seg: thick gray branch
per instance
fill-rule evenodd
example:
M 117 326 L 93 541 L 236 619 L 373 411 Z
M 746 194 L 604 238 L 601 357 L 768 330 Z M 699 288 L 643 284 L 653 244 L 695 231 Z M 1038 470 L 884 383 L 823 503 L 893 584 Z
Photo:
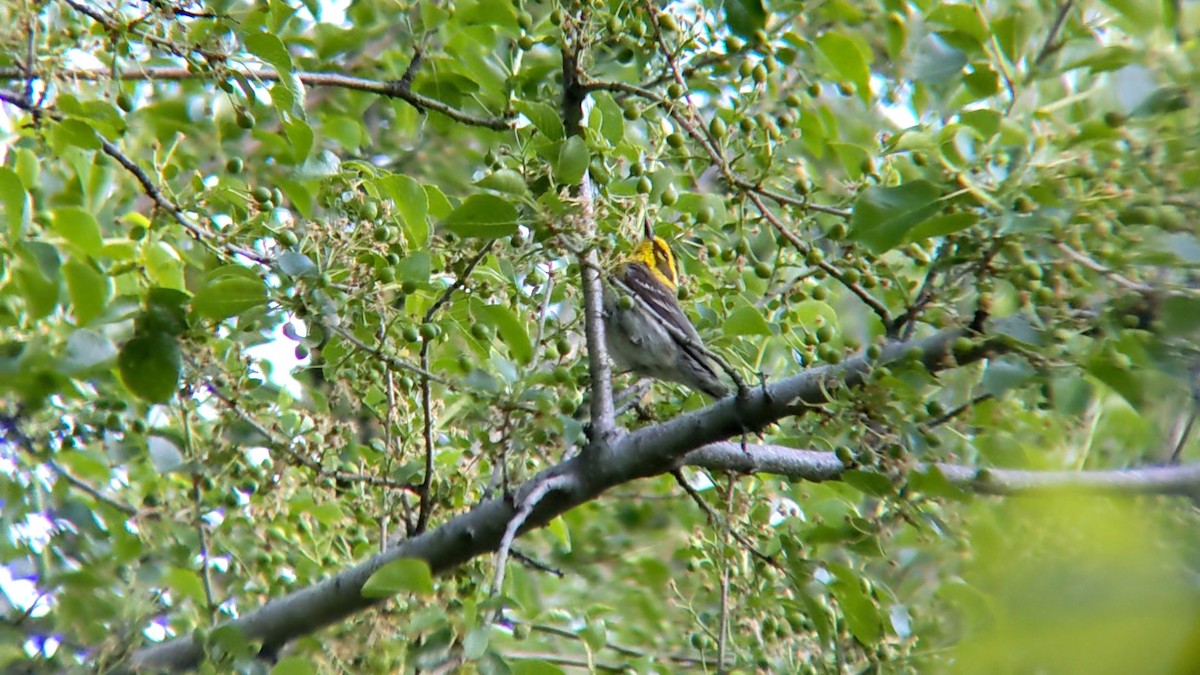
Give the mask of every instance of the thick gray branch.
M 1200 495 L 1200 465 L 1169 466 L 1093 471 L 1040 471 L 1009 469 L 982 469 L 943 463 L 918 463 L 913 469 L 919 471 L 934 466 L 945 476 L 948 482 L 968 491 L 990 495 L 1008 495 L 1057 490 L 1074 490 L 1100 492 L 1107 494 L 1144 494 L 1189 496 Z M 686 454 L 683 464 L 715 470 L 727 470 L 745 473 L 765 473 L 818 482 L 838 479 L 847 468 L 833 453 L 798 449 L 775 445 L 742 445 L 738 443 L 724 441 L 708 445 Z
M 446 572 L 481 554 L 498 550 L 508 524 L 516 514 L 513 504 L 522 504 L 531 491 L 552 480 L 556 490 L 545 495 L 530 512 L 521 532 L 543 526 L 554 517 L 593 499 L 614 486 L 670 471 L 683 456 L 695 449 L 803 412 L 828 401 L 830 393 L 840 387 L 859 386 L 875 363 L 860 355 L 835 366 L 815 368 L 758 389 L 747 390 L 745 397 L 730 397 L 680 417 L 615 438 L 611 445 L 600 443 L 595 451 L 581 454 L 549 468 L 519 486 L 513 500 L 492 499 L 426 533 L 400 543 L 355 566 L 314 585 L 272 601 L 232 622 L 250 639 L 261 641 L 267 653 L 274 653 L 286 643 L 382 601 L 361 596 L 361 587 L 374 571 L 386 563 L 401 558 L 425 559 L 434 573 Z M 916 357 L 933 371 L 981 359 L 989 353 L 985 347 L 951 356 L 950 347 L 963 331 L 951 330 L 920 340 L 885 347 L 878 364 Z M 201 659 L 203 647 L 188 636 L 143 649 L 132 657 L 136 668 L 175 669 L 191 667 Z

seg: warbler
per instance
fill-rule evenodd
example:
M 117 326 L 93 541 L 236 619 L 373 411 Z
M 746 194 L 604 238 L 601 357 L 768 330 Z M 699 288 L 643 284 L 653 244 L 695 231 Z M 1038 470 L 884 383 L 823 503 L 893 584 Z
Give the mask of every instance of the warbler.
M 644 238 L 613 270 L 605 287 L 604 306 L 606 341 L 609 354 L 618 369 L 657 379 L 682 384 L 714 398 L 723 398 L 731 390 L 721 380 L 697 331 L 678 303 L 676 294 L 679 278 L 677 262 L 667 242 L 654 234 L 649 221 L 644 223 Z

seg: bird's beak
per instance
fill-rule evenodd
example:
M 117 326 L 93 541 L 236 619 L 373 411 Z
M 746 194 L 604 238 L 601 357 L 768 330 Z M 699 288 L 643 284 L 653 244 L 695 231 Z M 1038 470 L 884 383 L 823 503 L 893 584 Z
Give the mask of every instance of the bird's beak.
M 647 240 L 651 240 L 654 236 L 653 231 L 653 227 L 651 222 L 649 218 L 644 218 L 643 223 L 644 232 L 644 236 Z

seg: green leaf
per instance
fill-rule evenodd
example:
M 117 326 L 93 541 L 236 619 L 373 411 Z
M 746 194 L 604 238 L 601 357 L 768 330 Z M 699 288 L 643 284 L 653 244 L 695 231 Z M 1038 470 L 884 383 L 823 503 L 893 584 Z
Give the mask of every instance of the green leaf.
M 318 521 L 326 525 L 332 525 L 345 519 L 345 513 L 341 506 L 338 502 L 331 501 L 315 504 L 308 512 Z
M 990 333 L 1003 336 L 1022 345 L 1037 347 L 1046 345 L 1043 333 L 1028 316 L 1018 314 L 990 320 L 987 327 Z
M 112 294 L 112 283 L 109 277 L 100 273 L 86 263 L 71 257 L 63 266 L 62 272 L 66 282 L 77 325 L 86 325 L 103 313 Z
M 1086 371 L 1098 380 L 1109 387 L 1136 409 L 1140 409 L 1145 400 L 1145 385 L 1143 379 L 1128 367 L 1117 363 L 1113 355 L 1106 351 L 1089 358 L 1085 365 Z
M 1019 358 L 1008 356 L 990 359 L 981 380 L 981 387 L 984 393 L 998 396 L 1009 390 L 1020 386 L 1031 379 L 1035 373 L 1032 367 Z
M 429 208 L 429 200 L 424 187 L 414 179 L 404 174 L 394 174 L 380 178 L 375 181 L 382 194 L 391 199 L 397 211 L 403 219 L 403 227 L 407 241 L 412 248 L 424 248 L 428 242 L 429 230 L 427 219 Z
M 558 141 L 563 139 L 565 135 L 565 130 L 557 109 L 553 106 L 542 102 L 521 100 L 514 103 L 516 110 L 527 118 L 544 136 L 553 141 Z
M 197 603 L 203 604 L 206 597 L 202 580 L 195 571 L 177 567 L 170 567 L 164 572 L 163 579 L 166 585 L 178 594 L 192 600 Z
M 16 152 L 15 170 L 21 184 L 25 186 L 41 184 L 41 164 L 38 154 L 29 148 L 17 148 Z M 0 174 L 9 169 L 0 167 Z M 0 194 L 2 194 L 2 188 L 0 188 Z M 4 201 L 0 197 L 0 202 Z
M 879 641 L 883 634 L 883 622 L 879 607 L 864 591 L 857 575 L 849 568 L 840 564 L 828 564 L 828 569 L 837 577 L 830 585 L 830 589 L 837 600 L 850 631 L 863 645 L 872 645 Z
M 89 330 L 76 330 L 67 339 L 65 353 L 59 366 L 61 371 L 67 374 L 75 374 L 85 372 L 101 366 L 109 365 L 118 356 L 117 348 L 109 338 L 97 332 Z
M 1087 410 L 1094 400 L 1094 386 L 1088 379 L 1071 376 L 1069 377 L 1058 377 L 1051 381 L 1051 398 L 1055 410 L 1061 414 L 1073 418 L 1078 418 L 1085 414 Z
M 596 618 L 588 621 L 584 628 L 578 632 L 593 653 L 600 651 L 607 645 L 607 628 L 605 622 L 602 618 Z
M 754 38 L 756 32 L 765 28 L 767 15 L 761 0 L 727 0 L 724 5 L 727 25 L 733 33 L 747 39 Z
M 489 626 L 476 626 L 467 634 L 463 640 L 463 654 L 466 659 L 473 661 L 482 657 L 486 651 L 489 643 Z
M 1063 72 L 1079 68 L 1088 68 L 1091 73 L 1103 72 L 1121 69 L 1135 61 L 1142 54 L 1125 45 L 1110 45 L 1098 49 L 1092 53 L 1062 67 Z
M 274 665 L 270 671 L 270 675 L 312 675 L 316 672 L 308 657 L 300 656 L 292 656 L 281 660 Z
M 1033 21 L 1037 19 L 1018 7 L 1011 10 L 1009 14 L 998 19 L 993 18 L 990 23 L 993 35 L 1009 62 L 1016 63 L 1021 57 L 1028 44 L 1028 39 L 1031 33 Z
M 426 561 L 414 558 L 403 558 L 387 563 L 376 570 L 364 584 L 361 593 L 366 598 L 382 598 L 401 593 L 414 593 L 424 595 L 431 595 L 434 589 L 430 567 Z
M 186 292 L 170 288 L 157 287 L 149 289 L 146 295 L 143 312 L 135 319 L 135 334 L 161 332 L 173 336 L 181 335 L 187 328 L 186 308 L 192 297 Z
M 857 470 L 844 471 L 841 477 L 842 481 L 868 495 L 882 497 L 892 494 L 895 490 L 891 481 L 886 475 L 875 471 Z
M 569 529 L 564 519 L 560 516 L 553 519 L 547 526 L 548 531 L 553 534 L 563 548 L 568 552 L 571 550 L 571 542 Z
M 64 119 L 53 127 L 52 132 L 55 145 L 61 147 L 77 147 L 87 150 L 101 150 L 102 144 L 94 128 L 81 120 L 73 119 Z
M 281 272 L 287 276 L 298 277 L 310 277 L 317 276 L 318 272 L 318 267 L 309 257 L 299 252 L 289 250 L 283 252 L 277 257 L 276 262 Z
M 61 272 L 61 263 L 56 247 L 44 242 L 31 241 L 25 243 L 19 251 L 15 274 L 17 286 L 25 300 L 31 318 L 37 319 L 43 318 L 51 313 L 59 302 Z
M 361 121 L 345 115 L 332 115 L 322 120 L 321 129 L 323 136 L 336 142 L 351 154 L 358 154 L 358 150 L 364 143 L 364 133 Z
M 986 19 L 974 5 L 947 3 L 941 5 L 927 15 L 928 23 L 944 26 L 954 31 L 970 35 L 977 43 L 981 44 L 988 40 L 990 33 Z
M 597 129 L 611 147 L 618 147 L 624 139 L 625 131 L 625 122 L 622 109 L 608 92 L 594 92 L 592 96 L 595 103 L 589 123 L 590 128 Z
M 1162 25 L 1162 10 L 1164 3 L 1153 0 L 1104 0 L 1104 3 L 1120 14 L 1123 18 L 1136 32 L 1146 34 Z
M 761 335 L 768 336 L 772 334 L 771 328 L 763 316 L 761 311 L 743 299 L 739 298 L 739 306 L 729 313 L 724 323 L 724 333 L 729 336 L 750 335 Z
M 1141 100 L 1130 113 L 1131 117 L 1139 117 L 1156 116 L 1187 109 L 1192 101 L 1188 89 L 1179 85 L 1169 84 L 1160 87 Z
M 855 204 L 850 224 L 850 238 L 863 244 L 877 254 L 883 253 L 902 243 L 911 230 L 929 218 L 937 211 L 940 192 L 932 183 L 922 180 L 917 180 L 894 187 L 869 187 L 863 190 Z
M 146 270 L 150 278 L 158 286 L 182 291 L 186 288 L 183 271 L 183 261 L 174 248 L 166 242 L 159 241 L 144 248 L 143 252 Z
M 908 474 L 907 483 L 907 489 L 929 496 L 957 500 L 964 500 L 969 498 L 969 493 L 951 483 L 937 466 L 932 464 L 914 470 Z
M 150 403 L 162 403 L 170 400 L 178 388 L 181 369 L 181 353 L 179 345 L 175 338 L 161 331 L 136 336 L 124 345 L 118 357 L 118 368 L 122 382 L 137 397 Z
M 98 255 L 103 247 L 100 225 L 93 214 L 79 207 L 62 207 L 55 210 L 53 216 L 53 226 L 56 232 L 73 245 L 89 255 L 94 256 Z
M 401 281 L 411 281 L 420 284 L 428 284 L 432 273 L 432 260 L 429 254 L 423 251 L 418 251 L 402 259 L 396 266 L 396 276 Z
M 296 177 L 302 180 L 313 180 L 333 177 L 339 174 L 342 160 L 336 155 L 327 149 L 307 158 L 296 171 Z
M 151 435 L 146 438 L 149 457 L 154 468 L 160 473 L 164 474 L 176 471 L 184 466 L 185 460 L 178 446 L 172 439 L 162 435 Z
M 1188 296 L 1169 296 L 1162 300 L 1162 307 L 1159 313 L 1164 324 L 1163 332 L 1167 335 L 1181 336 L 1189 334 L 1200 329 L 1200 299 Z
M 236 273 L 228 268 L 250 272 L 239 266 L 233 265 L 216 270 L 209 275 L 208 282 L 196 294 L 192 301 L 192 310 L 197 316 L 215 321 L 220 321 L 266 304 L 267 298 L 267 289 L 265 283 L 252 272 L 248 274 Z
M 904 241 L 915 242 L 934 237 L 939 237 L 966 229 L 974 225 L 978 220 L 977 214 L 968 212 L 958 212 L 939 216 L 926 221 L 912 228 Z
M 291 57 L 283 43 L 276 35 L 264 32 L 247 35 L 244 39 L 244 44 L 247 50 L 264 61 L 272 65 L 281 76 L 291 72 L 293 68 Z
M 960 76 L 963 68 L 968 62 L 966 55 L 961 51 L 949 45 L 937 35 L 932 34 L 927 36 L 918 43 L 916 53 L 911 66 L 913 78 L 919 82 L 935 85 L 945 84 Z
M 995 135 L 999 131 L 1002 118 L 1000 111 L 983 109 L 962 112 L 959 117 L 962 123 L 976 130 L 982 139 L 988 139 Z
M 557 160 L 554 165 L 555 178 L 560 184 L 569 185 L 577 185 L 581 181 L 590 161 L 590 153 L 583 139 L 578 136 L 571 136 L 564 141 L 560 149 Z
M 302 164 L 307 158 L 311 150 L 314 139 L 314 134 L 308 123 L 302 120 L 291 119 L 284 122 L 283 126 L 292 150 L 292 162 L 296 164 Z
M 839 325 L 837 313 L 832 306 L 825 302 L 814 300 L 805 300 L 792 306 L 796 323 L 811 330 L 826 324 L 830 325 L 837 329 Z
M 59 451 L 58 456 L 63 463 L 79 476 L 86 479 L 106 482 L 112 479 L 112 470 L 109 464 L 94 453 L 86 451 Z
M 443 219 L 449 215 L 453 210 L 453 206 L 440 188 L 434 185 L 425 185 L 424 190 L 426 194 L 429 215 L 436 219 Z
M 8 233 L 11 241 L 21 240 L 30 223 L 32 204 L 30 197 L 24 186 L 23 182 L 16 172 L 6 167 L 0 167 L 0 205 L 3 209 L 3 217 L 8 223 Z
M 469 197 L 443 221 L 443 225 L 452 232 L 463 237 L 494 238 L 508 236 L 517 231 L 517 210 L 510 202 L 497 196 L 485 194 L 476 194 Z
M 526 195 L 529 191 L 524 178 L 519 172 L 509 169 L 501 169 L 491 173 L 475 182 L 476 186 L 518 196 Z
M 869 52 L 862 49 L 857 41 L 839 32 L 831 31 L 824 34 L 816 40 L 816 46 L 831 64 L 841 77 L 853 83 L 864 102 L 870 98 L 870 83 Z
M 533 355 L 533 346 L 525 327 L 529 323 L 520 321 L 512 310 L 505 306 L 497 305 L 476 305 L 475 313 L 497 329 L 501 341 L 509 350 L 513 357 L 522 364 L 529 363 Z
M 564 675 L 564 671 L 558 666 L 544 660 L 525 660 L 523 659 L 511 664 L 512 672 L 513 675 Z

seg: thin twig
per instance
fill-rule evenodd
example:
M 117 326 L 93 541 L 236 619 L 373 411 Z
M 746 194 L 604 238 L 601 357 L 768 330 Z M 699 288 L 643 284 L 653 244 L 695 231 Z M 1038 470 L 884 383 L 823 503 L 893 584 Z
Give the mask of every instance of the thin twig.
M 515 661 L 537 661 L 583 669 L 594 672 L 598 671 L 616 673 L 628 672 L 631 668 L 625 664 L 611 664 L 595 662 L 585 657 L 572 657 L 554 653 L 507 651 L 502 654 L 504 659 Z
M 1146 293 L 1155 290 L 1152 286 L 1128 279 L 1120 274 L 1111 270 L 1085 254 L 1073 248 L 1062 242 L 1056 242 L 1056 247 L 1075 262 L 1090 270 L 1098 273 L 1127 289 L 1141 293 Z
M 510 551 L 511 558 L 532 569 L 550 574 L 560 579 L 566 577 L 562 570 L 550 566 L 513 547 Z
M 958 406 L 945 413 L 926 422 L 925 427 L 930 429 L 940 426 L 964 413 L 980 403 L 994 398 L 994 394 L 990 393 L 986 393 L 974 397 L 969 401 Z
M 611 383 L 612 371 L 605 338 L 602 272 L 599 265 L 598 255 L 594 248 L 588 246 L 580 255 L 586 342 L 589 362 L 591 430 L 590 447 L 603 449 L 616 434 L 615 418 Z M 575 126 L 566 127 L 574 134 L 579 132 L 578 122 L 583 119 L 583 105 L 588 91 L 581 81 L 572 50 L 569 46 L 563 49 L 563 119 L 569 121 L 574 120 Z M 595 236 L 596 226 L 591 180 L 586 171 L 579 191 L 581 230 L 589 240 Z
M 1057 14 L 1041 48 L 1034 61 L 1034 66 L 1041 66 L 1044 61 L 1052 54 L 1058 50 L 1062 45 L 1057 42 L 1057 38 L 1064 24 L 1067 15 L 1075 4 L 1075 0 L 1066 0 L 1059 5 Z
M 419 355 L 422 374 L 421 381 L 422 432 L 424 447 L 424 475 L 418 491 L 419 500 L 417 520 L 414 530 L 409 534 L 419 534 L 426 529 L 432 510 L 431 490 L 434 470 L 433 422 L 429 370 L 429 351 L 431 339 L 423 339 Z M 424 323 L 431 321 L 438 310 L 448 302 L 455 291 L 463 287 L 471 273 L 490 251 L 495 241 L 494 239 L 485 243 L 450 286 L 446 288 L 425 313 Z
M 569 482 L 569 477 L 558 475 L 546 478 L 533 486 L 521 499 L 518 509 L 508 522 L 496 553 L 495 569 L 491 591 L 492 598 L 502 595 L 508 559 L 513 542 L 533 510 L 548 493 L 557 489 Z M 492 621 L 500 620 L 503 611 L 503 607 L 498 607 Z
M 216 618 L 217 604 L 214 598 L 212 577 L 210 565 L 210 546 L 202 511 L 201 474 L 193 474 L 192 487 L 193 509 L 193 517 L 200 548 L 200 576 L 205 596 L 205 608 L 210 622 L 215 622 Z M 186 453 L 189 458 L 195 458 L 196 454 L 187 407 L 181 407 L 180 412 L 181 425 Z
M 144 194 L 160 208 L 166 212 L 199 242 L 215 249 L 222 248 L 230 254 L 238 255 L 260 264 L 267 265 L 271 260 L 252 250 L 225 242 L 217 242 L 215 234 L 195 223 L 185 215 L 183 208 L 166 197 L 146 172 L 116 146 L 101 136 L 97 135 L 102 151 L 117 161 L 140 185 Z M 0 102 L 5 102 L 38 117 L 44 116 L 59 122 L 63 117 L 54 111 L 40 108 L 0 90 Z
M 720 614 L 718 636 L 717 666 L 720 671 L 724 671 L 726 667 L 726 657 L 729 644 L 729 626 L 730 608 L 729 597 L 731 561 L 728 552 L 728 542 L 731 528 L 726 527 L 722 539 L 722 563 L 720 605 Z M 735 476 L 731 471 L 727 479 L 727 485 L 725 498 L 726 504 L 726 522 L 731 522 Z
M 56 474 L 77 489 L 87 494 L 96 500 L 128 516 L 135 516 L 139 512 L 136 508 L 118 501 L 104 494 L 95 487 L 71 474 L 68 470 L 58 464 L 54 460 L 47 458 L 45 462 Z
M 538 314 L 538 319 L 534 344 L 535 354 L 531 364 L 530 370 L 536 371 L 537 367 L 540 363 L 543 352 L 542 345 L 545 330 L 546 318 L 548 314 L 554 288 L 555 284 L 553 269 L 548 269 L 546 272 L 547 277 L 542 302 Z
M 683 655 L 666 655 L 635 649 L 606 640 L 605 648 L 610 649 L 622 655 L 637 658 L 651 657 L 655 660 L 693 666 L 711 666 L 703 658 Z M 532 631 L 578 641 L 584 639 L 576 632 L 546 624 L 525 624 Z
M 109 34 L 124 35 L 128 34 L 163 49 L 176 56 L 186 58 L 192 53 L 199 54 L 211 62 L 224 62 L 230 55 L 212 51 L 193 46 L 185 48 L 169 40 L 145 32 L 134 33 L 129 26 L 107 16 L 97 10 L 73 0 L 63 0 L 67 5 L 77 12 L 87 16 L 103 26 Z
M 479 264 L 490 252 L 497 240 L 493 239 L 485 243 L 467 264 L 462 273 L 457 276 L 452 284 L 443 291 L 441 295 L 437 298 L 424 315 L 424 321 L 429 322 L 440 308 L 444 306 L 455 292 L 464 286 L 468 278 Z
M 1170 458 L 1169 463 L 1173 465 L 1178 465 L 1181 454 L 1190 437 L 1197 419 L 1198 412 L 1193 402 L 1193 407 L 1189 414 L 1188 418 L 1175 446 Z
M 453 386 L 450 382 L 415 363 L 394 355 L 384 352 L 381 347 L 372 347 L 361 340 L 351 332 L 340 326 L 329 323 L 325 323 L 326 330 L 334 333 L 359 349 L 381 360 L 390 367 L 411 372 L 419 376 L 449 387 Z
M 685 492 L 704 512 L 710 524 L 720 528 L 731 536 L 754 557 L 784 572 L 777 561 L 756 549 L 751 542 L 742 535 L 734 530 L 730 522 L 721 516 L 706 502 L 701 494 L 688 482 L 680 469 L 671 472 L 677 483 Z
M 36 61 L 36 30 L 38 23 L 34 12 L 28 12 L 22 16 L 26 23 L 27 38 L 25 63 L 23 64 L 24 78 L 24 95 L 27 102 L 32 105 L 34 104 L 34 92 L 33 87 L 36 76 L 34 68 Z
M 1085 491 L 1113 495 L 1164 495 L 1187 496 L 1200 495 L 1200 464 L 1087 471 L 1069 470 L 1053 471 L 983 468 L 938 462 L 914 464 L 912 471 L 938 470 L 949 483 L 969 492 L 997 496 L 1065 490 Z M 838 480 L 848 468 L 835 453 L 768 444 L 752 444 L 742 448 L 738 443 L 723 441 L 699 448 L 684 456 L 683 464 L 715 470 L 730 470 L 746 473 L 766 473 L 815 482 Z
M 216 620 L 216 605 L 213 594 L 211 572 L 209 558 L 209 543 L 201 508 L 200 476 L 196 474 L 193 478 L 192 492 L 194 512 L 193 516 L 200 547 L 200 576 L 205 596 L 205 609 L 211 622 Z
M 471 114 L 411 90 L 411 80 L 379 80 L 334 73 L 297 71 L 289 74 L 307 86 L 337 88 L 401 99 L 421 111 L 433 110 L 461 124 L 501 131 L 512 128 L 512 117 L 487 117 Z M 122 71 L 115 78 L 125 81 L 183 81 L 212 79 L 213 73 L 196 73 L 182 67 L 150 66 Z M 113 73 L 103 69 L 73 68 L 56 71 L 58 77 L 99 81 L 114 79 Z M 219 72 L 265 82 L 280 81 L 280 74 L 268 68 L 232 68 Z M 23 79 L 23 75 L 14 67 L 0 68 L 0 80 Z
M 212 382 L 206 382 L 205 387 L 216 399 L 220 401 L 244 423 L 265 439 L 273 449 L 282 450 L 298 464 L 307 468 L 318 475 L 330 477 L 337 481 L 352 483 L 360 483 L 409 492 L 415 492 L 417 487 L 411 484 L 402 483 L 378 476 L 365 474 L 357 474 L 340 470 L 329 471 L 322 468 L 320 463 L 299 453 L 292 448 L 292 439 L 286 439 L 266 427 L 238 405 L 234 399 L 220 391 Z
M 430 380 L 426 377 L 422 377 L 421 382 L 422 434 L 424 448 L 424 473 L 422 481 L 418 489 L 418 511 L 417 520 L 413 534 L 419 534 L 425 530 L 432 510 L 432 502 L 431 491 L 434 469 L 434 452 L 432 428 L 433 424 L 432 415 Z M 422 370 L 428 370 L 428 348 L 429 340 L 423 340 L 421 352 Z
M 384 420 L 384 446 L 385 450 L 384 473 L 390 475 L 395 454 L 393 447 L 393 424 L 397 418 L 396 411 L 395 385 L 393 372 L 389 369 L 386 373 L 386 393 L 387 407 Z M 386 549 L 389 539 L 389 529 L 394 495 L 393 491 L 385 491 L 383 495 L 383 514 L 380 520 L 380 542 L 381 552 Z M 411 537 L 410 523 L 406 523 L 406 531 Z

